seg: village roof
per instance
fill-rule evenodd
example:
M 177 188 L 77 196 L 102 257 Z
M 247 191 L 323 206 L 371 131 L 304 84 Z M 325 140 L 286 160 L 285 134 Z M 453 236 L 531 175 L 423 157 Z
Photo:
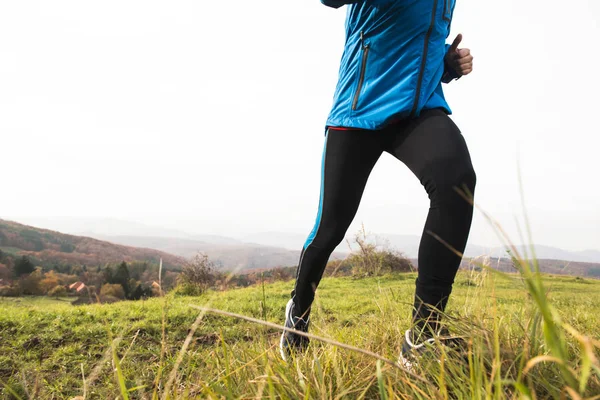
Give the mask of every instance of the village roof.
M 69 285 L 69 289 L 72 290 L 79 292 L 85 288 L 86 286 L 83 282 L 79 282 L 79 281 Z

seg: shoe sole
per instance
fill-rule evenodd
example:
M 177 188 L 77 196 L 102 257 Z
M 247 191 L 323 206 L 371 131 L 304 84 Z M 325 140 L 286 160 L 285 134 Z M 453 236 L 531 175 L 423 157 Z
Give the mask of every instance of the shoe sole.
M 280 343 L 280 354 L 283 360 L 287 361 L 286 355 L 284 349 L 285 333 L 287 332 L 283 331 L 281 336 Z M 285 315 L 285 320 L 284 327 L 286 322 L 287 324 L 288 317 L 290 313 L 293 302 L 292 300 L 289 300 L 286 306 Z
M 413 362 L 406 358 L 401 354 L 400 355 L 398 361 L 399 364 L 404 367 L 407 371 L 412 372 L 413 372 Z

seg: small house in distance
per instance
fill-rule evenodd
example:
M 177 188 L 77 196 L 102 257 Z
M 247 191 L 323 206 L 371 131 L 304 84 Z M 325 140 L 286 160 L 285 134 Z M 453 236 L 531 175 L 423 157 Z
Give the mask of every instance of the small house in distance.
M 75 291 L 73 292 L 80 293 L 84 288 L 85 290 L 86 286 L 83 282 L 78 282 L 80 281 L 73 283 L 68 287 L 70 291 Z

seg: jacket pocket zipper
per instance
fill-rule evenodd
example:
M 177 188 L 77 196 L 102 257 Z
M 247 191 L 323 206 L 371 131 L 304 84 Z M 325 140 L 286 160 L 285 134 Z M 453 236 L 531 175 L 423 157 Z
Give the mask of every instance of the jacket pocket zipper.
M 436 15 L 438 4 L 438 0 L 434 0 L 432 14 L 430 24 L 425 36 L 423 51 L 419 72 L 416 90 L 414 104 L 410 114 L 411 117 L 415 115 L 418 108 L 424 71 L 427 61 L 429 41 L 431 36 L 436 19 Z
M 361 30 L 360 37 L 362 52 L 362 56 L 360 73 L 358 85 L 353 99 L 352 106 L 352 111 L 356 110 L 358 102 L 362 88 L 365 76 L 366 71 L 366 67 L 369 51 L 369 44 L 365 44 L 363 32 Z
M 444 8 L 443 15 L 442 19 L 447 22 L 449 23 L 451 22 L 452 6 L 452 0 L 444 0 Z

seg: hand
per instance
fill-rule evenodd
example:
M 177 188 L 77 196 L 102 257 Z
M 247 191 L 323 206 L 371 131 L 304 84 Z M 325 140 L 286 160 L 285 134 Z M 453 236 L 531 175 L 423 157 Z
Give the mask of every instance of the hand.
M 471 73 L 473 69 L 473 57 L 470 53 L 470 49 L 465 48 L 459 49 L 458 46 L 462 40 L 462 34 L 458 34 L 445 56 L 445 61 L 448 67 L 454 70 L 455 74 L 459 77 Z

